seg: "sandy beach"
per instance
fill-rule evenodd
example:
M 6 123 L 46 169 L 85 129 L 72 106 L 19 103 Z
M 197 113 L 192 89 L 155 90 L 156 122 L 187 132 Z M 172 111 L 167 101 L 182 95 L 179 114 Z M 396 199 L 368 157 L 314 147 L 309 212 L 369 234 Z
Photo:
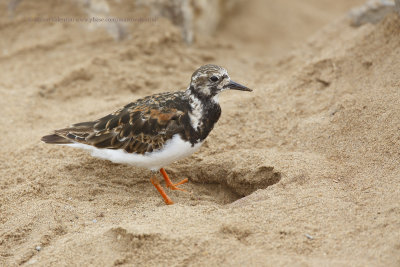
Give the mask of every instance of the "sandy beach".
M 316 0 L 290 1 L 240 1 L 222 21 L 213 35 L 197 34 L 190 46 L 183 41 L 180 28 L 166 18 L 158 17 L 156 21 L 126 23 L 128 38 L 117 41 L 102 27 L 94 27 L 95 23 L 34 22 L 26 20 L 36 16 L 85 17 L 86 13 L 73 1 L 21 1 L 10 16 L 5 0 L 0 2 L 0 125 L 0 266 L 261 266 L 400 266 L 400 16 L 392 13 L 378 23 L 351 27 L 347 15 L 350 9 L 365 2 Z M 227 69 L 232 79 L 253 89 L 252 93 L 235 91 L 225 92 L 220 96 L 222 116 L 198 153 L 165 168 L 175 182 L 188 177 L 189 183 L 181 186 L 190 192 L 168 191 L 175 204 L 167 207 L 149 181 L 151 173 L 147 170 L 93 158 L 86 151 L 39 142 L 42 136 L 74 123 L 100 118 L 141 97 L 160 92 L 185 90 L 195 69 L 207 63 L 218 64 Z M 120 17 L 150 17 L 149 11 L 126 0 L 112 1 L 112 15 Z

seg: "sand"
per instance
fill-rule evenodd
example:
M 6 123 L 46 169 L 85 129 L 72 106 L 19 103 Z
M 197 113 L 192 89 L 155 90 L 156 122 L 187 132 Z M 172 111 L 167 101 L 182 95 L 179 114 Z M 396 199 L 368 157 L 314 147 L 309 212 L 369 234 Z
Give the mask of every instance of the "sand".
M 178 28 L 160 17 L 156 23 L 128 23 L 130 38 L 117 42 L 101 27 L 89 29 L 86 23 L 29 23 L 23 19 L 35 15 L 84 17 L 85 13 L 71 1 L 22 1 L 16 9 L 14 18 L 10 18 L 2 0 L 0 22 L 0 107 L 0 265 L 69 266 L 206 266 L 400 266 L 400 62 L 400 19 L 393 14 L 376 25 L 367 24 L 358 28 L 350 27 L 345 13 L 360 1 L 253 1 L 236 9 L 213 36 L 198 36 L 191 47 L 183 42 Z M 224 66 L 234 80 L 254 89 L 254 92 L 225 92 L 221 97 L 222 117 L 199 152 L 166 168 L 174 181 L 187 177 L 191 180 L 183 186 L 191 193 L 169 192 L 176 205 L 166 206 L 149 181 L 150 172 L 93 158 L 87 152 L 65 147 L 47 145 L 40 142 L 40 137 L 72 123 L 98 118 L 140 97 L 157 92 L 186 89 L 193 70 L 207 62 Z M 114 15 L 135 17 L 148 14 L 125 0 L 113 7 Z

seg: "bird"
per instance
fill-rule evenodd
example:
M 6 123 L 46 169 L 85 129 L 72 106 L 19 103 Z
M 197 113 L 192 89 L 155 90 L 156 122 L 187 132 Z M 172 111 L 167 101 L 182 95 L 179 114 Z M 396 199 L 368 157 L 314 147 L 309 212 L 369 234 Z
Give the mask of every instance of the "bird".
M 174 204 L 161 185 L 157 177 L 158 171 L 163 176 L 167 189 L 186 191 L 178 186 L 188 182 L 187 178 L 177 183 L 173 183 L 166 172 L 164 167 L 178 160 L 189 156 L 199 150 L 221 115 L 221 108 L 219 102 L 219 94 L 224 91 L 231 90 L 251 91 L 253 90 L 231 80 L 226 69 L 217 65 L 208 64 L 200 67 L 192 74 L 189 85 L 186 90 L 154 94 L 137 100 L 128 104 L 114 112 L 96 120 L 77 123 L 63 129 L 55 130 L 52 134 L 44 136 L 40 139 L 45 143 L 62 145 L 89 150 L 92 156 L 122 164 L 127 164 L 149 169 L 152 175 L 150 181 L 155 187 L 167 205 Z

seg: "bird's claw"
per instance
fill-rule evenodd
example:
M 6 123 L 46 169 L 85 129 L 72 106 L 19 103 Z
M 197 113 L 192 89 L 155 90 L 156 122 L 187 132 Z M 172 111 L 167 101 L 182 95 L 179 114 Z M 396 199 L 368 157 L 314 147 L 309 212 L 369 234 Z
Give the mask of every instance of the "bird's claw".
M 178 190 L 182 191 L 187 192 L 187 190 L 179 188 L 180 187 L 176 187 L 178 186 L 187 182 L 188 182 L 188 179 L 186 178 L 181 181 L 175 184 L 169 183 L 166 184 L 167 188 L 171 189 L 172 190 Z

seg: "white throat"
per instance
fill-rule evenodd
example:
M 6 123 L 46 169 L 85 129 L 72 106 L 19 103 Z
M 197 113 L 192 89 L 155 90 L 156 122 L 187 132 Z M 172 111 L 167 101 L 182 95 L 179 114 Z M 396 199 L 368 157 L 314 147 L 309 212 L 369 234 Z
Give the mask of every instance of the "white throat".
M 211 99 L 214 103 L 219 104 L 219 94 L 217 94 L 213 97 L 211 98 L 213 99 Z
M 199 127 L 201 127 L 201 120 L 203 112 L 203 109 L 201 101 L 196 97 L 194 95 L 190 94 L 189 96 L 190 100 L 190 105 L 192 110 L 193 111 L 189 112 L 189 116 L 191 123 L 191 127 L 192 125 L 193 129 L 198 130 Z

